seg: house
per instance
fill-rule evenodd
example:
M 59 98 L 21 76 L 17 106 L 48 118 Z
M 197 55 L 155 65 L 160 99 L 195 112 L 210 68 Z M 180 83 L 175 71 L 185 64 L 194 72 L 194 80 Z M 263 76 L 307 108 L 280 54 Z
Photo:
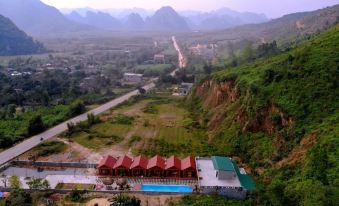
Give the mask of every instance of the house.
M 100 175 L 115 175 L 113 168 L 115 164 L 117 161 L 118 160 L 113 157 L 109 155 L 105 157 L 104 157 L 100 162 L 98 166 L 99 174 Z
M 135 158 L 134 159 L 130 167 L 131 171 L 131 175 L 134 176 L 146 176 L 147 174 L 147 168 L 148 162 L 149 162 L 147 158 L 141 155 Z
M 143 74 L 129 73 L 124 73 L 124 81 L 126 81 L 132 83 L 141 83 L 143 80 Z
M 156 177 L 160 177 L 164 175 L 165 165 L 165 160 L 161 157 L 158 155 L 157 155 L 150 159 L 149 160 L 147 167 L 148 171 L 148 176 Z
M 154 55 L 154 64 L 165 64 L 165 55 L 161 54 L 158 54 Z
M 197 166 L 199 186 L 202 193 L 207 194 L 218 194 L 226 197 L 240 199 L 245 199 L 249 191 L 254 190 L 255 186 L 254 182 L 250 176 L 243 172 L 244 170 L 239 169 L 235 161 L 227 157 L 214 156 L 210 158 L 200 157 L 196 158 L 196 162 Z
M 172 156 L 166 160 L 166 164 L 165 168 L 166 172 L 166 177 L 181 177 L 181 160 L 179 159 L 175 156 Z
M 115 164 L 113 168 L 115 171 L 115 176 L 129 176 L 130 174 L 130 166 L 131 166 L 133 161 L 132 160 L 131 158 L 125 155 L 120 157 L 119 157 Z
M 197 171 L 196 170 L 196 163 L 195 158 L 194 158 L 190 156 L 186 158 L 181 161 L 181 165 L 182 177 L 185 178 L 195 178 L 196 176 Z
M 191 55 L 198 56 L 206 60 L 213 60 L 215 57 L 216 56 L 215 51 L 215 45 L 213 44 L 209 45 L 203 44 L 199 44 L 194 47 L 190 47 L 190 49 Z
M 179 91 L 179 95 L 182 96 L 187 96 L 189 92 L 193 86 L 195 84 L 191 83 L 181 83 L 181 84 L 178 89 Z

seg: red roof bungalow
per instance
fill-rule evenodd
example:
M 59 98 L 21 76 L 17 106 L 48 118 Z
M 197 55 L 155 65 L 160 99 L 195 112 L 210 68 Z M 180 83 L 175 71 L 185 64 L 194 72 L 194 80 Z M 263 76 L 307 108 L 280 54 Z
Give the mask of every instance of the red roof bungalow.
M 131 158 L 125 155 L 120 157 L 119 157 L 113 168 L 115 171 L 115 175 L 118 176 L 129 176 L 130 166 L 131 166 L 133 161 L 132 160 Z
M 155 177 L 160 177 L 164 174 L 165 164 L 165 160 L 161 157 L 158 155 L 157 155 L 150 159 L 149 159 L 147 167 L 148 172 L 148 176 Z
M 197 176 L 196 165 L 196 163 L 195 158 L 191 157 L 184 158 L 186 159 L 181 160 L 181 165 L 182 177 L 185 178 L 193 178 Z
M 100 162 L 98 166 L 99 174 L 100 175 L 114 175 L 114 171 L 113 168 L 115 164 L 118 161 L 115 158 L 109 155 L 105 157 L 100 161 Z
M 149 162 L 147 158 L 141 155 L 139 156 L 134 158 L 134 159 L 130 167 L 131 171 L 131 175 L 134 176 L 146 176 L 147 174 L 147 168 L 148 162 Z
M 171 156 L 171 157 L 167 159 L 165 168 L 166 172 L 166 177 L 180 177 L 181 165 L 181 160 L 179 159 L 175 156 Z

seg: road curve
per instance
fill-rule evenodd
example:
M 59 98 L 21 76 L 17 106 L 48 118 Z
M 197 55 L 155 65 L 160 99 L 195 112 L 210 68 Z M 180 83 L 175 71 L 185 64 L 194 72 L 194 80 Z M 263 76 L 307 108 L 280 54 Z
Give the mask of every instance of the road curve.
M 45 141 L 67 130 L 67 123 L 71 122 L 76 123 L 87 120 L 87 115 L 91 113 L 97 115 L 102 113 L 126 101 L 133 96 L 138 95 L 138 89 L 128 93 L 118 98 L 111 100 L 111 101 L 85 113 L 75 117 L 49 129 L 42 133 L 32 137 L 0 153 L 0 166 L 28 151 L 42 142 L 41 137 Z M 143 88 L 147 91 L 151 90 L 155 87 L 155 83 L 151 83 L 144 86 Z

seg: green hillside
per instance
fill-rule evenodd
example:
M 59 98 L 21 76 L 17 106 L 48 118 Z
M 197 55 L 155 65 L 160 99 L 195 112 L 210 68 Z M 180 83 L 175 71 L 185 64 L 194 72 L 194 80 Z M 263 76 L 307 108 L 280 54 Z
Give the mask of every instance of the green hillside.
M 30 37 L 26 35 L 23 31 L 19 30 L 15 24 L 9 19 L 1 15 L 0 16 L 0 56 L 19 55 L 27 54 L 40 53 L 45 50 L 41 43 L 36 42 Z
M 339 153 L 337 148 L 339 140 L 339 24 L 332 28 L 294 49 L 272 58 L 259 60 L 253 63 L 215 73 L 200 83 L 188 99 L 188 103 L 195 112 L 200 123 L 209 130 L 210 138 L 218 154 L 233 156 L 240 158 L 256 178 L 259 185 L 253 200 L 251 200 L 254 205 L 334 205 L 338 203 L 339 185 Z

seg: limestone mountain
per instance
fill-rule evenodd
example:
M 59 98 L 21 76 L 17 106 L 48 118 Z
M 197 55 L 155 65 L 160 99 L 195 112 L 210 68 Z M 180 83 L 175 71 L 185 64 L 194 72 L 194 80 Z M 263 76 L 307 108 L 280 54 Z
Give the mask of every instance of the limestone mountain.
M 109 30 L 116 30 L 114 31 L 120 30 L 122 29 L 122 25 L 120 21 L 117 19 L 111 16 L 110 14 L 102 12 L 95 12 L 89 11 L 86 14 L 85 18 L 84 16 L 84 23 L 88 24 L 89 25 L 94 26 L 98 28 Z
M 124 30 L 131 31 L 141 31 L 145 29 L 145 23 L 141 16 L 139 14 L 135 13 L 130 13 L 132 14 L 128 15 L 126 22 L 124 24 Z
M 42 35 L 57 33 L 66 33 L 82 31 L 86 31 L 90 29 L 90 27 L 72 21 L 68 19 L 55 8 L 45 4 L 39 0 L 0 0 L 0 14 L 1 14 L 9 18 L 21 29 L 30 34 L 44 36 Z
M 45 51 L 43 45 L 38 42 L 36 42 L 30 37 L 26 35 L 23 31 L 19 30 L 15 24 L 9 19 L 1 15 L 0 16 L 0 55 L 2 56 L 13 55 L 19 55 L 39 53 Z
M 162 8 L 156 11 L 154 15 L 146 19 L 146 30 L 154 31 L 171 32 L 169 31 L 176 32 L 180 32 L 189 31 L 190 29 L 184 17 L 180 16 L 172 7 L 162 7 Z

